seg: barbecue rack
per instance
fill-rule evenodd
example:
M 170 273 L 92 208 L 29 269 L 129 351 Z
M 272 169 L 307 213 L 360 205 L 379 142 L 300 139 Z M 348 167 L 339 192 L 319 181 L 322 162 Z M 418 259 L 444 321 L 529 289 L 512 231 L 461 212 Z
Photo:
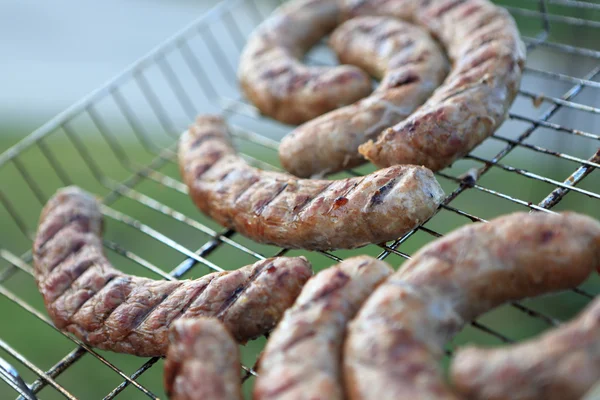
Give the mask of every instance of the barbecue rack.
M 463 224 L 481 221 L 512 211 L 551 212 L 570 209 L 600 218 L 600 174 L 592 172 L 600 166 L 600 50 L 597 38 L 600 31 L 600 2 L 565 0 L 498 0 L 516 19 L 527 46 L 528 60 L 519 94 L 507 120 L 495 134 L 463 159 L 436 175 L 448 195 L 435 216 L 421 226 L 393 242 L 350 251 L 320 252 L 289 251 L 254 243 L 204 217 L 191 203 L 177 170 L 175 147 L 178 137 L 198 113 L 221 113 L 232 124 L 236 145 L 249 161 L 262 168 L 277 169 L 277 141 L 292 128 L 265 118 L 239 93 L 235 72 L 248 33 L 280 3 L 274 0 L 225 0 L 121 73 L 0 155 L 0 308 L 3 318 L 0 335 L 0 399 L 18 395 L 21 399 L 88 398 L 164 399 L 161 358 L 144 359 L 95 350 L 54 328 L 46 313 L 32 275 L 31 243 L 41 208 L 57 188 L 75 183 L 101 197 L 106 223 L 105 248 L 110 259 L 125 272 L 162 279 L 194 278 L 215 270 L 234 269 L 271 255 L 306 255 L 318 270 L 349 256 L 368 253 L 398 266 L 422 245 Z M 600 279 L 592 278 L 580 287 L 568 292 L 507 305 L 475 321 L 448 346 L 448 353 L 465 342 L 495 345 L 522 340 L 572 317 L 600 291 Z M 248 394 L 255 374 L 253 364 L 266 339 L 259 339 L 242 348 L 244 388 Z M 323 41 L 305 57 L 308 64 L 324 65 L 336 62 Z M 336 178 L 371 172 L 374 167 L 368 165 L 338 174 Z

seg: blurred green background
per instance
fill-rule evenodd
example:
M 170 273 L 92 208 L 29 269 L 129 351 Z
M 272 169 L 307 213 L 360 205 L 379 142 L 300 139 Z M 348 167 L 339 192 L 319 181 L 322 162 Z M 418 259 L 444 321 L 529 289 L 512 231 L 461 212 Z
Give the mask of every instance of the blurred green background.
M 156 158 L 156 153 L 138 136 L 141 131 L 159 150 L 173 145 L 178 134 L 190 120 L 190 109 L 214 111 L 224 105 L 202 91 L 200 82 L 209 81 L 219 89 L 220 101 L 235 98 L 237 92 L 234 71 L 240 44 L 232 37 L 221 37 L 222 24 L 238 24 L 243 37 L 251 29 L 250 10 L 242 5 L 233 12 L 209 24 L 208 31 L 200 31 L 187 39 L 189 47 L 203 63 L 202 78 L 197 80 L 178 48 L 170 51 L 165 58 L 183 84 L 184 90 L 192 100 L 189 108 L 165 73 L 151 63 L 143 72 L 160 105 L 158 110 L 134 79 L 120 84 L 119 89 L 139 123 L 137 135 L 128 119 L 118 112 L 113 92 L 94 101 L 93 107 L 80 112 L 64 126 L 52 130 L 40 141 L 20 151 L 18 156 L 0 167 L 0 222 L 0 287 L 4 294 L 11 293 L 46 315 L 33 278 L 18 265 L 11 263 L 11 256 L 27 255 L 41 207 L 57 188 L 73 183 L 101 196 L 111 193 L 113 183 L 126 181 L 141 165 L 146 165 Z M 142 179 L 127 196 L 117 196 L 111 207 L 140 221 L 194 251 L 213 238 L 194 227 L 165 215 L 131 198 L 143 194 L 218 232 L 224 230 L 199 213 L 181 188 L 177 166 L 171 154 L 159 165 L 151 178 Z M 75 348 L 73 342 L 5 296 L 0 294 L 0 339 L 42 370 L 46 370 Z M 183 254 L 124 223 L 106 217 L 106 238 L 129 252 L 107 250 L 108 257 L 121 269 L 129 273 L 159 278 L 132 259 L 132 254 L 168 273 L 187 259 Z M 124 380 L 90 353 L 80 358 L 55 380 L 78 399 L 103 398 Z M 554 189 L 555 185 L 494 167 L 477 182 L 481 186 L 536 205 Z M 502 159 L 501 163 L 563 182 L 580 164 L 521 146 Z M 542 319 L 533 318 L 509 305 L 485 315 L 478 321 L 514 340 L 523 340 L 549 327 Z M 486 220 L 508 212 L 527 210 L 526 206 L 479 189 L 467 189 L 449 205 Z M 530 146 L 540 146 L 586 159 L 598 149 L 598 140 L 540 127 L 524 142 Z M 596 58 L 565 54 L 541 47 L 529 54 L 528 67 L 582 77 L 597 65 Z M 588 302 L 586 298 L 570 292 L 524 301 L 530 308 L 562 320 L 570 318 Z M 597 28 L 553 22 L 550 40 L 598 50 Z M 530 126 L 527 122 L 510 120 L 497 132 L 498 138 L 490 138 L 473 152 L 475 156 L 490 159 Z M 239 106 L 228 116 L 233 124 L 257 131 L 272 139 L 278 140 L 289 128 L 270 121 L 257 121 L 252 111 Z M 563 108 L 549 119 L 553 123 L 598 134 L 598 115 Z M 228 244 L 222 244 L 206 259 L 226 269 L 235 269 L 255 261 L 254 257 Z M 559 97 L 573 84 L 530 73 L 524 76 L 523 87 L 527 90 Z M 575 210 L 600 218 L 599 200 L 572 191 L 554 210 Z M 0 154 L 21 139 L 23 130 L 32 123 L 26 115 L 0 124 Z M 443 209 L 424 227 L 443 234 L 471 221 L 448 209 Z M 240 135 L 235 141 L 242 153 L 278 166 L 276 151 L 256 144 Z M 504 1 L 504 5 L 524 7 L 533 11 L 531 16 L 516 17 L 523 35 L 533 37 L 540 32 L 540 20 L 534 13 L 536 2 Z M 469 342 L 485 345 L 501 345 L 501 339 L 468 326 L 449 346 L 453 347 Z M 164 399 L 161 360 L 136 380 L 144 387 Z M 98 350 L 97 352 L 129 376 L 148 360 Z M 512 107 L 515 114 L 537 119 L 551 108 L 551 102 L 535 107 L 530 98 L 520 96 Z M 553 14 L 600 21 L 599 11 L 550 6 Z M 398 248 L 410 255 L 434 237 L 420 229 Z M 263 338 L 242 347 L 243 363 L 251 367 L 264 343 Z M 471 168 L 483 166 L 481 162 L 465 158 L 443 172 L 456 178 Z M 17 368 L 27 383 L 32 383 L 38 376 L 1 348 L 0 356 Z M 236 234 L 231 239 L 267 257 L 276 254 L 279 248 L 258 245 Z M 317 271 L 333 264 L 332 260 L 321 253 L 293 251 L 287 255 L 307 255 Z M 591 107 L 600 105 L 597 89 L 586 88 L 572 100 Z M 382 249 L 374 245 L 356 250 L 331 252 L 341 258 L 361 254 L 378 255 Z M 593 173 L 577 186 L 592 192 L 600 192 L 600 175 Z M 217 36 L 226 68 L 215 61 L 218 57 L 209 42 L 200 40 Z M 129 386 L 116 398 L 131 399 L 147 398 L 138 389 Z M 198 263 L 182 278 L 196 278 L 211 271 Z M 46 387 L 38 394 L 41 399 L 64 398 L 54 388 Z M 600 281 L 595 276 L 581 287 L 592 294 L 598 293 Z M 0 399 L 13 398 L 17 394 L 0 380 Z M 448 194 L 457 188 L 456 181 L 439 176 L 439 180 Z M 392 253 L 386 260 L 395 267 L 401 266 L 403 258 Z M 267 13 L 275 2 L 258 2 L 258 12 Z M 356 170 L 366 174 L 374 169 L 367 165 Z M 325 49 L 317 49 L 312 54 L 327 57 Z M 253 383 L 251 378 L 245 385 L 247 393 Z M 345 173 L 330 178 L 347 177 Z

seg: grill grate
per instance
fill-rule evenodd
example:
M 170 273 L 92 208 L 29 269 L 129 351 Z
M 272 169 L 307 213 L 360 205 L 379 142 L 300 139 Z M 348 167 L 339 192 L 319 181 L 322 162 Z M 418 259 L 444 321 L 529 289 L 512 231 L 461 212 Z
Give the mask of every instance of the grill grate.
M 234 129 L 236 143 L 249 161 L 262 168 L 275 169 L 277 142 L 290 128 L 258 116 L 256 109 L 239 95 L 235 75 L 238 58 L 248 33 L 278 5 L 277 1 L 225 0 L 210 11 L 103 86 L 0 155 L 0 218 L 3 222 L 0 237 L 0 308 L 8 317 L 0 330 L 0 374 L 7 385 L 0 384 L 0 394 L 15 395 L 13 389 L 30 400 L 43 390 L 43 398 L 76 398 L 85 394 L 112 399 L 123 393 L 124 398 L 162 398 L 162 361 L 154 357 L 144 362 L 138 358 L 93 350 L 76 339 L 55 329 L 45 312 L 33 280 L 30 247 L 40 209 L 58 187 L 75 183 L 101 196 L 108 227 L 104 244 L 110 259 L 128 272 L 165 279 L 175 279 L 238 267 L 265 257 L 287 254 L 288 250 L 258 245 L 206 219 L 192 205 L 177 172 L 175 146 L 179 134 L 199 112 L 218 112 L 227 116 Z M 352 255 L 368 253 L 397 265 L 425 243 L 469 221 L 482 221 L 507 212 L 526 209 L 552 213 L 551 208 L 576 210 L 600 218 L 600 176 L 591 173 L 600 166 L 600 107 L 600 50 L 593 40 L 600 26 L 600 3 L 572 0 L 500 0 L 516 18 L 527 45 L 528 59 L 521 90 L 503 127 L 466 157 L 437 175 L 448 195 L 435 217 L 394 242 L 351 251 L 321 252 L 289 252 L 305 254 L 318 269 Z M 568 293 L 512 304 L 475 321 L 447 348 L 450 356 L 454 345 L 470 341 L 487 344 L 510 343 L 556 325 L 583 307 L 600 289 L 597 277 Z M 250 344 L 243 350 L 245 382 L 255 375 L 252 364 L 265 339 Z M 322 43 L 306 57 L 309 64 L 329 64 L 334 60 Z M 335 177 L 365 174 L 374 169 L 368 165 Z M 82 378 L 94 391 L 83 392 Z M 17 372 L 30 384 L 26 387 Z

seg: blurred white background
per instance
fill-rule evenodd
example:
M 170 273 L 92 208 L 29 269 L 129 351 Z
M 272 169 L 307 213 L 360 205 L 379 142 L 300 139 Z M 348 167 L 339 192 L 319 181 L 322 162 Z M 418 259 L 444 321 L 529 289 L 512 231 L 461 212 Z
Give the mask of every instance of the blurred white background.
M 0 117 L 4 125 L 12 128 L 3 130 L 2 135 L 25 135 L 109 79 L 215 4 L 217 0 L 130 0 L 126 1 L 58 0 L 49 2 L 29 0 L 0 0 Z

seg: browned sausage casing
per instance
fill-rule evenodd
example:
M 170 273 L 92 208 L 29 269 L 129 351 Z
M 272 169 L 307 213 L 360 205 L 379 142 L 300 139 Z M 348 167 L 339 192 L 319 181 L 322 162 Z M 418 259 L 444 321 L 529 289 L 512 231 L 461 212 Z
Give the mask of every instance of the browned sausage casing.
M 361 164 L 366 161 L 358 152 L 358 147 L 370 139 L 375 139 L 383 130 L 407 118 L 417 107 L 423 103 L 442 82 L 448 70 L 448 63 L 442 50 L 426 31 L 412 24 L 391 17 L 359 17 L 350 20 L 339 26 L 331 35 L 330 44 L 342 63 L 357 65 L 376 78 L 381 79 L 381 83 L 371 95 L 353 104 L 327 113 L 300 126 L 282 140 L 279 150 L 280 160 L 285 169 L 295 175 L 305 177 L 338 171 Z
M 339 0 L 299 0 L 283 5 L 267 20 L 253 32 L 241 56 L 238 73 L 242 89 L 262 113 L 288 124 L 299 124 L 341 106 L 353 103 L 371 92 L 371 81 L 366 73 L 354 66 L 320 67 L 307 67 L 299 60 L 316 42 L 337 25 L 340 14 Z
M 600 268 L 600 222 L 576 213 L 553 214 L 541 213 L 516 213 L 484 223 L 466 226 L 424 247 L 396 273 L 378 287 L 359 312 L 355 320 L 350 323 L 344 352 L 344 371 L 349 399 L 455 399 L 460 398 L 445 383 L 439 364 L 444 352 L 444 344 L 468 322 L 490 309 L 506 302 L 574 287 L 584 281 L 591 272 Z
M 249 166 L 235 151 L 231 144 L 225 123 L 221 117 L 203 116 L 181 138 L 179 148 L 179 161 L 182 176 L 196 205 L 204 212 L 222 225 L 235 230 L 259 243 L 266 243 L 288 248 L 320 249 L 353 248 L 372 243 L 380 243 L 395 239 L 417 226 L 434 214 L 444 195 L 432 172 L 425 168 L 414 166 L 398 166 L 381 170 L 367 176 L 335 181 L 299 179 L 288 174 L 262 171 Z
M 249 40 L 240 60 L 239 77 L 247 97 L 264 113 L 285 122 L 297 123 L 306 121 L 334 108 L 355 102 L 360 97 L 357 82 L 361 82 L 360 70 L 351 70 L 346 66 L 317 70 L 302 66 L 298 60 L 308 47 L 344 19 L 379 16 L 415 23 L 437 39 L 445 49 L 452 64 L 451 73 L 425 104 L 416 111 L 407 109 L 421 104 L 433 89 L 427 84 L 443 78 L 429 73 L 435 66 L 443 72 L 445 63 L 435 63 L 437 45 L 429 46 L 427 51 L 406 59 L 406 79 L 398 79 L 398 84 L 406 87 L 407 107 L 400 115 L 389 118 L 393 102 L 386 103 L 386 83 L 372 96 L 376 105 L 369 102 L 352 105 L 344 111 L 333 111 L 299 128 L 283 141 L 280 154 L 282 163 L 289 171 L 302 177 L 335 171 L 361 163 L 355 149 L 361 142 L 379 135 L 375 141 L 370 140 L 359 147 L 360 154 L 380 167 L 402 164 L 423 165 L 433 170 L 442 169 L 464 155 L 496 130 L 503 121 L 517 93 L 525 61 L 525 48 L 513 19 L 507 11 L 486 0 L 347 0 L 331 1 L 291 0 L 263 22 Z M 353 46 L 341 46 L 335 31 L 331 42 L 341 61 L 355 64 L 373 74 L 378 71 L 364 64 L 373 54 L 393 42 L 392 33 L 399 33 L 394 28 L 387 30 L 383 23 L 369 31 L 367 24 L 358 23 L 360 29 L 343 29 L 345 39 L 341 43 L 353 43 Z M 414 42 L 425 43 L 417 32 L 406 33 Z M 343 93 L 339 87 L 344 87 L 353 94 Z M 340 101 L 345 94 L 347 102 Z
M 48 312 L 57 328 L 71 332 L 87 344 L 103 349 L 143 356 L 163 356 L 168 346 L 167 331 L 172 322 L 179 318 L 193 318 L 199 316 L 217 317 L 221 321 L 240 343 L 259 336 L 273 328 L 288 307 L 292 305 L 301 288 L 311 275 L 311 266 L 305 258 L 276 258 L 264 260 L 237 270 L 209 274 L 195 280 L 165 281 L 128 275 L 114 269 L 102 251 L 102 214 L 94 197 L 78 188 L 70 187 L 58 191 L 48 202 L 42 212 L 33 248 L 36 280 Z
M 261 356 L 253 399 L 258 400 L 298 400 L 302 399 L 321 400 L 341 400 L 345 398 L 343 389 L 341 368 L 342 344 L 347 323 L 354 315 L 365 299 L 370 295 L 377 285 L 390 275 L 393 271 L 386 263 L 367 256 L 361 256 L 348 259 L 337 265 L 320 272 L 307 283 L 292 308 L 286 311 L 283 318 L 269 338 L 266 348 Z
M 240 369 L 240 361 L 238 345 L 224 326 L 216 318 L 197 318 L 193 319 L 181 319 L 174 322 L 171 327 L 169 336 L 170 342 L 164 366 L 164 378 L 165 390 L 170 400 L 242 400 Z
M 518 90 L 525 61 L 525 49 L 514 21 L 508 12 L 486 0 L 341 0 L 346 17 L 365 15 L 383 15 L 413 21 L 429 30 L 445 48 L 453 65 L 451 73 L 430 99 L 407 119 L 384 131 L 375 142 L 369 141 L 359 148 L 361 154 L 378 166 L 383 167 L 398 164 L 412 164 L 423 165 L 435 171 L 445 167 L 464 155 L 496 130 L 504 120 Z
M 510 347 L 491 350 L 472 347 L 460 349 L 453 360 L 451 368 L 451 380 L 459 392 L 470 399 L 500 400 L 509 398 L 515 400 L 579 400 L 600 378 L 600 298 L 596 298 L 576 319 L 537 338 Z

